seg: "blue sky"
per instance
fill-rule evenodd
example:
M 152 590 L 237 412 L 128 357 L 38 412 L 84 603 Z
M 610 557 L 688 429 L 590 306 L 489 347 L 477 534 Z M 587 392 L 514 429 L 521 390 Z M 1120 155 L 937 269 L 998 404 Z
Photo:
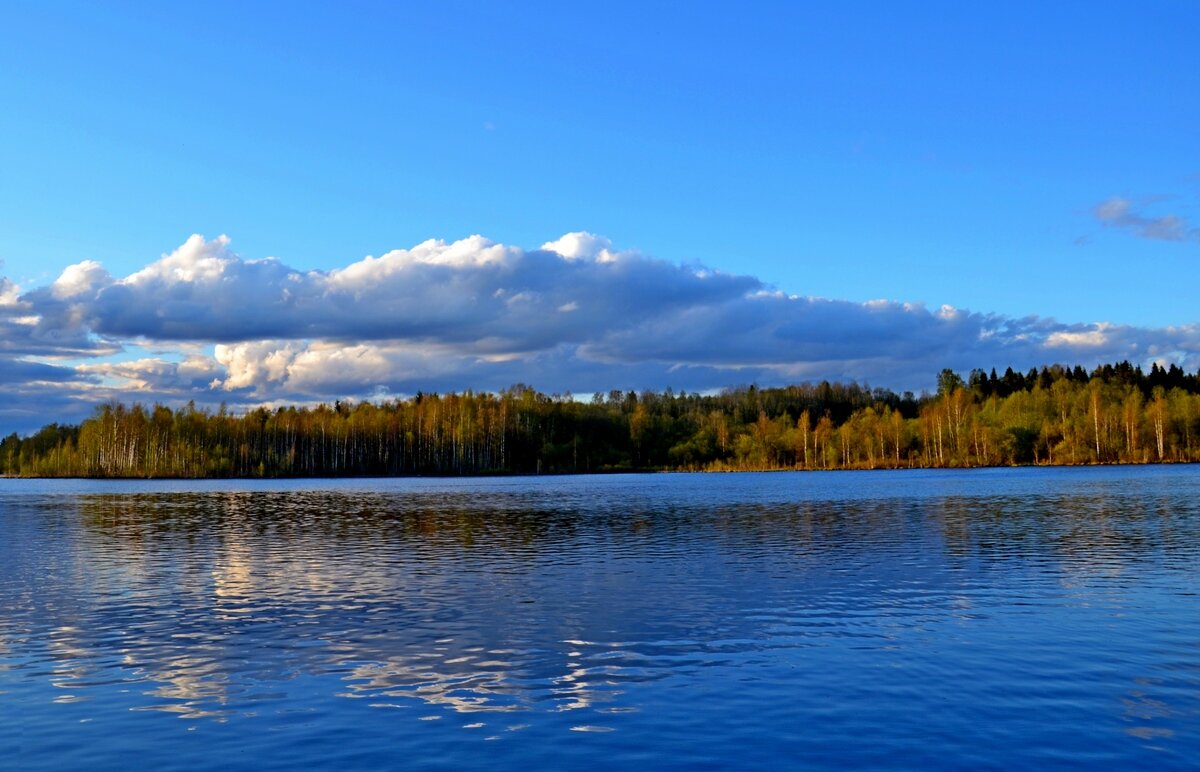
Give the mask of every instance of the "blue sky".
M 1200 232 L 1200 72 L 1195 45 L 1200 9 L 1195 3 L 920 4 L 418 3 L 10 3 L 0 6 L 0 269 L 24 295 L 50 285 L 70 265 L 94 260 L 119 281 L 177 249 L 192 234 L 229 235 L 237 261 L 276 257 L 295 271 L 330 271 L 432 238 L 454 243 L 474 234 L 529 251 L 571 232 L 589 231 L 645 258 L 754 278 L 763 290 L 856 303 L 879 299 L 1021 319 L 1033 315 L 1067 325 L 1099 323 L 1150 330 L 1195 324 Z M 189 357 L 131 326 L 118 336 L 96 321 L 82 333 L 109 346 L 103 360 Z M 882 382 L 900 368 L 825 368 Z M 1153 344 L 1102 351 L 1154 358 Z M 19 362 L 66 362 L 25 347 Z M 193 349 L 210 356 L 217 341 L 196 334 Z

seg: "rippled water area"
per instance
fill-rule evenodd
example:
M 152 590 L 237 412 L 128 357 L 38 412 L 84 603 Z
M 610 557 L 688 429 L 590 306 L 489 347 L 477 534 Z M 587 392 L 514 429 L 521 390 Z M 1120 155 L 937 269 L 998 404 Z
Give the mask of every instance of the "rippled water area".
M 1200 757 L 1200 468 L 1107 468 L 411 480 L 140 482 L 0 480 L 0 767 L 17 769 L 532 768 L 1046 767 L 1196 768 Z

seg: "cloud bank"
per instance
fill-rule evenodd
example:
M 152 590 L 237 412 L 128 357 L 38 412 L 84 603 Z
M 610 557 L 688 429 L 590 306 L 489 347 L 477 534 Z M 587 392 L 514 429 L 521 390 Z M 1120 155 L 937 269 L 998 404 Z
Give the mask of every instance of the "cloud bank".
M 1036 366 L 1054 362 L 1092 364 L 1120 359 L 1174 361 L 1193 371 L 1200 366 L 1200 324 L 1152 329 L 1099 323 L 1071 324 L 1038 317 L 1015 317 L 884 300 L 861 303 L 784 294 L 757 278 L 657 260 L 587 233 L 570 233 L 535 250 L 500 244 L 475 236 L 449 243 L 433 240 L 329 270 L 300 271 L 275 258 L 247 260 L 232 250 L 229 238 L 190 237 L 178 248 L 124 278 L 87 259 L 68 266 L 52 284 L 23 291 L 0 277 L 0 427 L 26 429 L 57 418 L 76 421 L 98 401 L 112 399 L 242 405 L 410 394 L 418 390 L 497 390 L 521 381 L 545 390 L 582 393 L 619 388 L 709 389 L 749 382 L 772 384 L 821 379 L 853 379 L 896 388 L 923 388 L 942 367 Z M 1112 204 L 1105 212 L 1115 225 L 1150 229 L 1128 207 Z

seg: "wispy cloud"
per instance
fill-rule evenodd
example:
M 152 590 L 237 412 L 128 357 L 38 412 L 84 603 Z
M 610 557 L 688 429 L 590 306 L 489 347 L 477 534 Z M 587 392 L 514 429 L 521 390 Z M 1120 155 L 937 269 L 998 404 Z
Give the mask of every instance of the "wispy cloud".
M 1093 211 L 1096 218 L 1106 226 L 1129 229 L 1138 237 L 1147 239 L 1171 241 L 1200 241 L 1200 229 L 1194 228 L 1183 218 L 1172 214 L 1155 217 L 1144 215 L 1129 198 L 1112 197 L 1096 206 Z
M 247 260 L 234 252 L 228 239 L 194 237 L 129 276 L 114 277 L 100 264 L 86 260 L 67 267 L 51 284 L 22 291 L 0 278 L 0 424 L 28 426 L 57 416 L 74 420 L 97 402 L 111 398 L 246 404 L 402 394 L 423 390 L 496 389 L 524 381 L 547 390 L 582 393 L 613 388 L 711 388 L 754 381 L 765 384 L 821 379 L 854 379 L 897 388 L 923 388 L 942 367 L 1033 366 L 1054 362 L 1092 364 L 1115 359 L 1175 361 L 1192 370 L 1200 366 L 1200 325 L 1146 329 L 1102 323 L 1070 324 L 1039 317 L 1020 318 L 888 300 L 860 303 L 784 294 L 755 277 L 660 261 L 588 233 L 571 233 L 534 250 L 500 244 L 475 236 L 455 242 L 430 241 L 325 271 L 300 271 L 277 259 Z M 1131 217 L 1110 206 L 1107 217 Z

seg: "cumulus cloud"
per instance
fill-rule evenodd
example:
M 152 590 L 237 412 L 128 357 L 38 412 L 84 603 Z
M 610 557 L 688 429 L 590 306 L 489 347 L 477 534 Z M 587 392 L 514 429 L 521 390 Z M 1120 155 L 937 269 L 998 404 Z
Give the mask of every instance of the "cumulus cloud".
M 6 277 L 0 277 L 0 314 L 6 308 L 11 308 L 16 306 L 19 302 L 20 291 L 18 286 Z
M 238 256 L 225 236 L 210 240 L 195 236 L 129 276 L 114 277 L 101 264 L 86 260 L 67 267 L 50 285 L 24 291 L 0 279 L 0 389 L 13 405 L 53 404 L 78 411 L 101 399 L 254 403 L 411 393 L 417 390 L 496 389 L 524 381 L 550 391 L 588 392 L 613 388 L 713 388 L 745 382 L 781 383 L 830 377 L 919 390 L 943 367 L 1012 366 L 1024 368 L 1055 362 L 1089 364 L 1118 359 L 1175 361 L 1192 370 L 1200 366 L 1200 326 L 1151 329 L 1105 324 L 1068 324 L 1040 317 L 1021 318 L 885 300 L 861 303 L 784 294 L 754 277 L 674 264 L 615 247 L 606 238 L 574 232 L 530 250 L 472 237 L 453 242 L 432 240 L 329 270 L 298 270 L 275 258 L 252 260 Z M 1103 216 L 1128 225 L 1140 216 L 1113 203 Z
M 566 250 L 567 255 L 548 249 L 531 251 L 495 244 L 477 235 L 457 242 L 427 241 L 413 248 L 370 257 L 332 271 L 297 271 L 274 259 L 244 260 L 232 252 L 225 236 L 209 242 L 195 235 L 177 250 L 124 279 L 115 279 L 93 262 L 68 267 L 50 287 L 27 296 L 64 329 L 86 328 L 103 337 L 163 340 L 202 340 L 230 343 L 267 339 L 396 340 L 451 342 L 482 354 L 538 351 L 565 341 L 583 342 L 616 319 L 631 321 L 678 309 L 736 298 L 761 285 L 756 279 L 719 273 L 699 273 L 631 253 L 615 253 L 590 234 L 571 234 L 549 246 Z M 569 318 L 553 313 L 571 311 Z
M 18 287 L 8 277 L 0 277 L 0 368 L 5 357 L 40 356 L 45 357 L 100 356 L 118 351 L 120 346 L 89 333 L 77 311 L 56 301 L 48 305 L 21 293 Z M 47 294 L 45 289 L 32 294 L 36 296 Z
M 1200 241 L 1200 229 L 1190 227 L 1186 220 L 1173 214 L 1150 218 L 1136 209 L 1134 202 L 1129 199 L 1118 197 L 1112 197 L 1096 206 L 1093 213 L 1103 225 L 1129 229 L 1141 238 L 1156 240 L 1177 241 Z

